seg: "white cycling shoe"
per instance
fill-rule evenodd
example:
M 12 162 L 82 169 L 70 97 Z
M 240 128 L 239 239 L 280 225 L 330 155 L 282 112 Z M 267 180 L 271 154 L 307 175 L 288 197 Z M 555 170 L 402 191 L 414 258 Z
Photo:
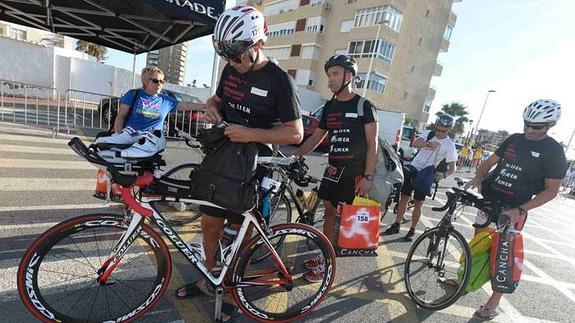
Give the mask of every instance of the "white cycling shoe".
M 106 136 L 95 139 L 95 144 L 101 144 L 124 145 L 131 145 L 137 142 L 142 137 L 143 133 L 131 127 L 126 127 L 119 133 L 115 133 L 110 136 Z
M 164 150 L 166 143 L 165 138 L 161 136 L 161 131 L 156 130 L 157 135 L 150 131 L 147 131 L 142 133 L 139 141 L 135 143 L 130 147 L 121 151 L 121 157 L 128 158 L 143 158 L 152 156 L 159 152 Z

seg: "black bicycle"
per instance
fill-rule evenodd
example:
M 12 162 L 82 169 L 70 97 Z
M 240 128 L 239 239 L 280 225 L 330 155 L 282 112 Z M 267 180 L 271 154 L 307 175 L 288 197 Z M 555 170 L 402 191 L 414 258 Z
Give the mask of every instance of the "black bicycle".
M 481 199 L 472 193 L 457 187 L 452 187 L 453 192 L 446 192 L 448 200 L 444 206 L 431 208 L 436 212 L 447 211 L 436 227 L 427 230 L 419 237 L 415 241 L 410 249 L 405 263 L 404 278 L 408 294 L 415 303 L 423 308 L 431 310 L 441 310 L 451 305 L 459 298 L 466 287 L 470 277 L 472 264 L 470 247 L 462 234 L 453 227 L 452 223 L 460 213 L 460 206 L 470 206 L 480 209 L 490 216 L 484 224 L 472 224 L 477 228 L 485 228 L 491 223 L 496 222 L 503 208 L 490 200 Z M 461 179 L 457 179 L 459 186 L 463 185 Z

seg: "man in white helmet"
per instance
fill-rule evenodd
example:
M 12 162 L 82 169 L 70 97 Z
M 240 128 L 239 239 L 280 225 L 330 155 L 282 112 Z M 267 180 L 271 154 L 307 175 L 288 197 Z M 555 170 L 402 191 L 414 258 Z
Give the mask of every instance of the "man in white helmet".
M 262 13 L 250 6 L 237 6 L 226 11 L 218 18 L 213 35 L 213 45 L 217 54 L 228 62 L 224 68 L 215 94 L 206 103 L 206 121 L 212 123 L 223 121 L 229 123 L 225 130 L 225 134 L 232 142 L 241 143 L 255 142 L 278 145 L 299 143 L 303 137 L 303 125 L 301 120 L 299 99 L 294 85 L 289 75 L 266 57 L 262 50 L 266 40 L 267 27 Z M 203 213 L 201 223 L 204 236 L 203 244 L 206 255 L 206 267 L 211 270 L 216 264 L 216 254 L 225 219 L 235 228 L 239 228 L 244 217 L 221 209 L 209 207 L 200 207 Z M 201 284 L 189 284 L 177 290 L 177 296 L 182 299 L 207 292 Z M 223 308 L 224 313 L 230 312 Z
M 465 187 L 476 187 L 482 194 L 487 199 L 503 203 L 511 207 L 501 214 L 509 216 L 510 222 L 518 231 L 522 228 L 527 217 L 527 211 L 543 205 L 553 199 L 557 194 L 568 167 L 563 149 L 560 144 L 547 134 L 548 130 L 555 125 L 560 118 L 561 108 L 560 104 L 551 100 L 537 100 L 526 107 L 523 113 L 524 125 L 524 133 L 517 133 L 509 136 L 491 156 L 480 165 L 473 180 Z M 503 294 L 494 291 L 488 301 L 475 312 L 475 316 L 484 319 L 492 319 L 499 314 L 497 308 Z M 476 222 L 481 224 L 486 222 L 485 214 L 479 212 Z M 489 172 L 493 166 L 497 166 L 493 171 Z

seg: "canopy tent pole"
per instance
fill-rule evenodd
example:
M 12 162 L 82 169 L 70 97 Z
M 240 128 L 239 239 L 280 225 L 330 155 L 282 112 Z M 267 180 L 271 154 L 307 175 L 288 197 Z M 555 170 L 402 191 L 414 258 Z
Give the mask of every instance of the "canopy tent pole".
M 136 83 L 136 75 L 135 71 L 136 61 L 136 55 L 137 54 L 133 53 L 133 57 L 132 72 L 132 88 L 136 88 L 135 81 Z
M 214 50 L 212 75 L 210 87 L 210 96 L 212 96 L 215 94 L 217 85 L 217 81 L 219 65 L 219 57 Z

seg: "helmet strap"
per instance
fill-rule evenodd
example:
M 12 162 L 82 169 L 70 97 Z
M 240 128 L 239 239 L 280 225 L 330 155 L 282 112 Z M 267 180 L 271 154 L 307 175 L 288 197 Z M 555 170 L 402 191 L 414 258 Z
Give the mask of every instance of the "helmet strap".
M 255 59 L 250 53 L 249 57 L 251 66 L 247 72 L 252 72 L 250 71 L 254 70 L 255 66 L 258 61 L 259 57 L 259 51 L 257 51 Z
M 334 95 L 336 96 L 340 94 L 351 82 L 351 80 L 346 82 L 345 80 L 345 76 L 346 76 L 348 71 L 349 70 L 345 69 L 344 76 L 342 80 L 342 84 L 340 88 Z M 352 79 L 353 81 L 353 78 Z

